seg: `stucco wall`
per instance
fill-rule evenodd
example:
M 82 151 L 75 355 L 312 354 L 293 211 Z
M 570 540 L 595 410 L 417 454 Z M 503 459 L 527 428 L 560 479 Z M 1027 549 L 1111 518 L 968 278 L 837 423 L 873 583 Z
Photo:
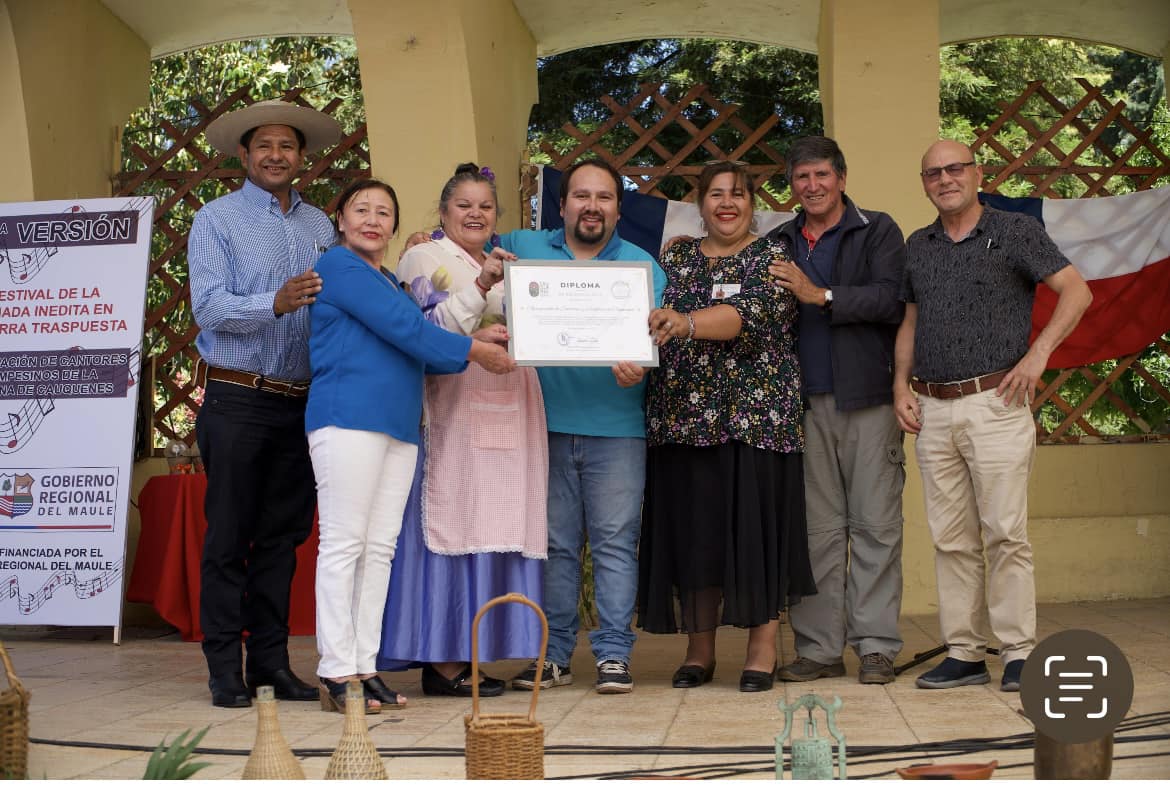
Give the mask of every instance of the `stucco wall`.
M 120 130 L 131 112 L 147 102 L 149 86 L 149 49 L 147 44 L 97 0 L 4 0 L 13 35 L 13 48 L 0 47 L 0 64 L 5 68 L 0 80 L 0 97 L 15 93 L 13 64 L 23 99 L 10 120 L 0 121 L 0 150 L 31 172 L 32 194 L 26 178 L 13 185 L 0 185 L 0 200 L 39 200 L 102 197 L 111 195 L 111 178 L 118 168 L 118 142 Z M 21 121 L 21 106 L 26 130 L 24 138 L 10 125 Z M 0 43 L 4 40 L 4 25 L 0 22 Z
M 1170 595 L 1170 444 L 1039 446 L 1029 485 L 1029 533 L 1034 553 L 1038 602 L 1056 602 Z M 913 440 L 907 440 L 908 474 L 905 496 L 904 613 L 937 612 L 933 551 L 926 523 L 920 475 L 913 454 Z
M 1029 530 L 1035 553 L 1037 596 L 1040 603 L 1142 597 L 1170 596 L 1170 444 L 1136 445 L 1040 446 L 1029 486 L 1030 508 Z M 926 524 L 921 492 L 921 481 L 913 454 L 913 440 L 907 440 L 908 474 L 904 500 L 905 522 L 903 614 L 937 613 L 933 550 Z M 131 494 L 135 498 L 150 475 L 167 471 L 164 460 L 154 459 L 136 464 Z M 144 604 L 127 603 L 125 624 L 155 624 L 159 618 Z M 130 555 L 135 547 L 140 529 L 136 508 L 132 509 L 129 530 Z

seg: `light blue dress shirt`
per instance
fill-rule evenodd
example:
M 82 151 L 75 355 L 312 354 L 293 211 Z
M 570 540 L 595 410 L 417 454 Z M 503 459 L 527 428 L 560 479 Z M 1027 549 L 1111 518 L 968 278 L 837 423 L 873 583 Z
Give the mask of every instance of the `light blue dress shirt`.
M 191 300 L 195 319 L 201 330 L 195 344 L 208 365 L 249 372 L 283 380 L 306 381 L 310 378 L 308 345 L 309 315 L 307 307 L 278 316 L 273 313 L 274 295 L 288 279 L 305 272 L 337 241 L 334 227 L 322 211 L 304 202 L 296 191 L 291 192 L 290 209 L 283 213 L 277 197 L 247 180 L 241 189 L 206 204 L 195 216 L 188 241 Z

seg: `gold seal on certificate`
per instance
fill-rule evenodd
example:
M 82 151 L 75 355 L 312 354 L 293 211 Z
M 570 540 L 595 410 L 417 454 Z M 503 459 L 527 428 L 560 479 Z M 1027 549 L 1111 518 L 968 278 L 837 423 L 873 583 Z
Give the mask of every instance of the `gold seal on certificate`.
M 519 260 L 505 263 L 505 309 L 510 337 L 509 352 L 519 366 L 610 366 L 623 360 L 644 366 L 658 366 L 658 351 L 649 334 L 648 317 L 653 305 L 652 265 L 648 262 L 576 261 L 548 261 Z

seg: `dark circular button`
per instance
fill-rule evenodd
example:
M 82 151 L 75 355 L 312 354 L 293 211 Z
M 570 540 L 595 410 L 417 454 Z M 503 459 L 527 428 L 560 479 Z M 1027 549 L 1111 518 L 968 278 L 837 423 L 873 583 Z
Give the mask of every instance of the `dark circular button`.
M 1087 630 L 1066 630 L 1045 638 L 1028 657 L 1022 672 L 1021 699 L 1025 713 L 1040 732 L 1062 743 L 1084 743 L 1110 734 L 1127 713 L 1132 701 L 1134 685 L 1131 667 L 1122 651 L 1105 637 Z

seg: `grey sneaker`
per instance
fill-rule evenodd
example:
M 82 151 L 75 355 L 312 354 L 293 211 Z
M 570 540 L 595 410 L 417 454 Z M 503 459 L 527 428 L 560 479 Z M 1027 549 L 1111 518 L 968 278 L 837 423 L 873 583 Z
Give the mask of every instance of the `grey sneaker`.
M 777 671 L 778 678 L 783 681 L 798 682 L 812 681 L 824 677 L 840 677 L 846 674 L 843 662 L 832 664 L 823 664 L 804 657 L 798 656 L 794 661 L 784 666 Z
M 559 686 L 572 684 L 572 676 L 569 665 L 562 667 L 557 664 L 545 661 L 539 682 L 540 688 L 544 689 Z M 537 683 L 537 664 L 534 660 L 520 673 L 511 680 L 512 688 L 516 690 L 533 690 Z
M 896 676 L 892 661 L 880 653 L 875 652 L 862 656 L 858 676 L 859 683 L 866 684 L 887 684 L 895 681 Z
M 606 660 L 598 663 L 598 676 L 596 684 L 597 692 L 603 694 L 621 694 L 630 693 L 633 689 L 633 680 L 626 663 L 616 660 Z

